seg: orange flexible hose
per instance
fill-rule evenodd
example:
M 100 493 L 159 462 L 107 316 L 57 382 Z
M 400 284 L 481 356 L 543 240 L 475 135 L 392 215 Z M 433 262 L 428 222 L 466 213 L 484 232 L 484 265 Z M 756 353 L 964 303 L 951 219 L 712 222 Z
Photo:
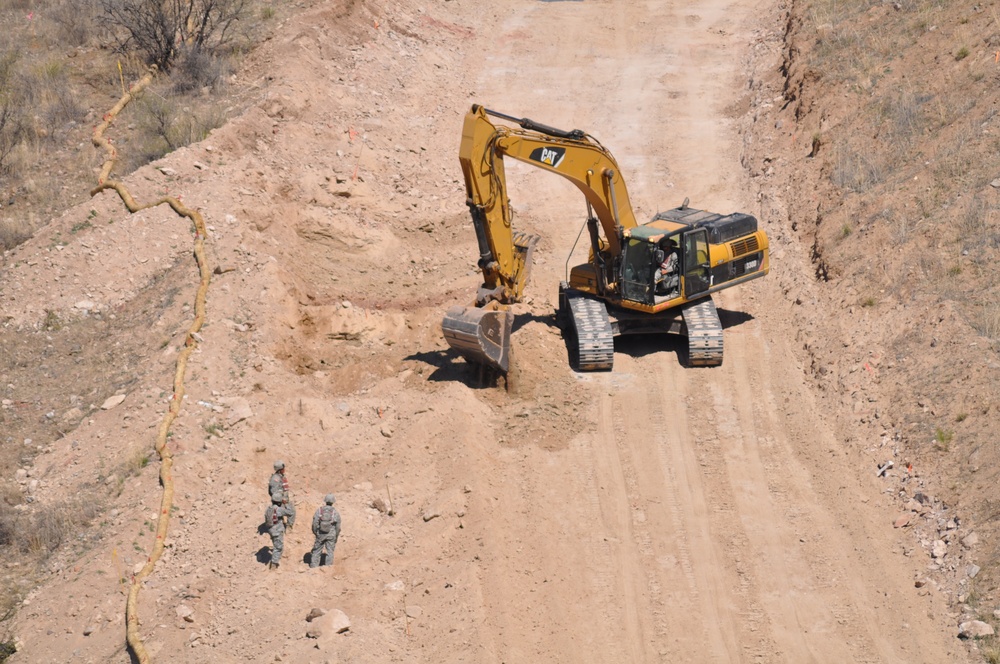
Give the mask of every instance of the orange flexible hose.
M 116 117 L 152 80 L 156 70 L 152 70 L 126 92 L 95 129 L 92 139 L 94 145 L 105 150 L 106 158 L 99 175 L 98 186 L 91 190 L 91 197 L 107 189 L 115 190 L 131 213 L 167 203 L 178 215 L 189 218 L 195 225 L 194 252 L 200 271 L 200 283 L 195 296 L 195 317 L 188 330 L 184 346 L 178 357 L 174 378 L 174 391 L 169 407 L 158 429 L 155 447 L 161 461 L 159 476 L 162 488 L 161 504 L 156 527 L 156 537 L 151 551 L 143 568 L 133 577 L 126 605 L 126 633 L 127 643 L 137 661 L 146 664 L 151 660 L 139 633 L 138 596 L 143 582 L 152 572 L 163 551 L 173 501 L 174 485 L 171 472 L 172 456 L 166 444 L 170 427 L 180 410 L 184 393 L 184 379 L 188 358 L 198 345 L 194 335 L 201 329 L 205 319 L 205 305 L 211 274 L 207 264 L 204 242 L 207 232 L 203 217 L 198 211 L 186 207 L 177 198 L 165 197 L 150 203 L 138 204 L 122 182 L 108 179 L 118 154 L 108 138 L 104 137 L 104 133 Z

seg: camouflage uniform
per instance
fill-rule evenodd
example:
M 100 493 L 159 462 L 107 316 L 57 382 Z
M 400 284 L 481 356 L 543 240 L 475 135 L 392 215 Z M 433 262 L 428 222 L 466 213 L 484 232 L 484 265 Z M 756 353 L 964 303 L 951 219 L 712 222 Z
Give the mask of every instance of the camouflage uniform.
M 279 460 L 274 463 L 274 467 L 275 471 L 270 478 L 269 483 L 269 496 L 274 497 L 276 493 L 281 492 L 284 496 L 284 507 L 290 512 L 290 517 L 288 524 L 289 529 L 293 527 L 296 513 L 294 505 L 291 501 L 290 496 L 290 492 L 287 478 L 284 473 L 285 466 L 284 462 Z
M 315 541 L 310 560 L 310 567 L 314 568 L 320 565 L 320 558 L 322 553 L 326 548 L 327 556 L 325 567 L 333 564 L 334 551 L 341 529 L 341 518 L 338 511 L 333 506 L 335 499 L 334 494 L 327 494 L 324 499 L 325 504 L 316 510 L 312 522 L 312 531 L 315 537 Z
M 277 492 L 280 491 L 287 493 L 289 489 L 288 481 L 284 473 L 285 465 L 283 461 L 279 460 L 274 462 L 273 466 L 275 471 L 270 478 L 268 492 L 271 497 Z
M 656 292 L 665 294 L 670 293 L 677 289 L 679 283 L 678 266 L 679 262 L 678 255 L 676 250 L 670 250 L 670 253 L 665 256 L 661 264 L 656 270 L 655 275 Z
M 272 553 L 269 568 L 273 569 L 278 567 L 283 550 L 286 521 L 289 528 L 293 525 L 294 517 L 294 512 L 289 511 L 287 507 L 283 505 L 284 495 L 280 492 L 272 495 L 272 503 L 265 512 L 265 523 L 272 540 Z

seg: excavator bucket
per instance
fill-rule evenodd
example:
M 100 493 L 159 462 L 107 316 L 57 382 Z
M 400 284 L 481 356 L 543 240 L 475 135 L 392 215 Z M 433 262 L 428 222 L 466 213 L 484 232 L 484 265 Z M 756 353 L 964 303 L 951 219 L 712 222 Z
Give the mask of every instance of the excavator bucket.
M 447 311 L 442 323 L 443 334 L 448 344 L 471 362 L 490 366 L 506 374 L 509 367 L 510 336 L 514 317 L 512 311 L 470 307 L 454 306 Z

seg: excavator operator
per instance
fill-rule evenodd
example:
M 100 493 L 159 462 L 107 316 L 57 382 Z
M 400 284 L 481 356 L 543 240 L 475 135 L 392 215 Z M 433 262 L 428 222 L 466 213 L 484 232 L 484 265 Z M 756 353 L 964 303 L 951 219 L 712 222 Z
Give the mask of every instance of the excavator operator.
M 656 255 L 659 265 L 655 272 L 655 292 L 659 295 L 666 295 L 675 293 L 679 285 L 679 277 L 678 270 L 679 262 L 677 249 L 673 242 L 665 239 L 656 251 Z

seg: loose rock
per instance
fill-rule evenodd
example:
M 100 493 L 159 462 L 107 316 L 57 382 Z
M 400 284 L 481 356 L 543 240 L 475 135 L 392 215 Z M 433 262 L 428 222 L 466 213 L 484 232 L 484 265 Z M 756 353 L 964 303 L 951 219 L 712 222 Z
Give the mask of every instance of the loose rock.
M 101 406 L 102 410 L 109 410 L 114 408 L 122 403 L 125 399 L 127 395 L 121 394 L 110 397 L 105 400 Z
M 344 612 L 338 609 L 331 609 L 321 616 L 314 619 L 311 623 L 312 627 L 307 631 L 306 636 L 309 638 L 326 640 L 337 634 L 345 632 L 350 629 L 350 621 Z
M 959 638 L 968 639 L 975 639 L 994 635 L 995 631 L 993 627 L 987 623 L 977 620 L 972 620 L 960 624 L 959 629 Z
M 247 399 L 240 397 L 233 397 L 229 398 L 222 398 L 218 400 L 229 408 L 230 412 L 227 418 L 227 426 L 231 427 L 241 421 L 249 418 L 253 416 L 253 412 Z

